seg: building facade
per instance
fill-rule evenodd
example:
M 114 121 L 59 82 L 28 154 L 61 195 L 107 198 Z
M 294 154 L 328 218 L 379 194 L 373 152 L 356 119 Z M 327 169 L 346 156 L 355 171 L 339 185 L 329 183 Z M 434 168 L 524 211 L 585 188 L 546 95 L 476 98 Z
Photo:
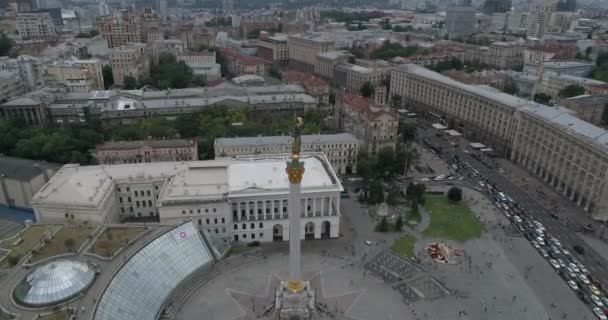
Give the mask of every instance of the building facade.
M 288 35 L 289 65 L 294 70 L 302 72 L 315 72 L 316 58 L 318 54 L 330 51 L 333 49 L 333 42 L 321 37 L 305 35 Z
M 465 49 L 464 58 L 464 63 L 471 63 L 484 64 L 494 68 L 505 69 L 518 69 L 523 67 L 524 63 L 524 56 L 525 44 L 518 42 L 494 42 L 487 46 L 466 45 Z
M 405 65 L 393 70 L 391 77 L 391 93 L 402 96 L 408 109 L 417 110 L 446 123 L 450 127 L 462 132 L 471 139 L 482 141 L 513 160 L 521 164 L 553 185 L 590 213 L 595 219 L 608 220 L 608 205 L 606 201 L 606 165 L 608 165 L 608 132 L 576 117 L 575 112 L 567 108 L 546 106 L 479 86 L 470 86 L 452 80 L 429 70 L 412 65 Z
M 353 93 L 358 93 L 363 85 L 369 82 L 374 87 L 379 86 L 384 79 L 382 69 L 371 67 L 365 67 L 348 63 L 338 65 L 334 69 L 334 73 L 331 84 L 334 89 L 339 90 L 344 90 Z
M 475 8 L 468 6 L 449 6 L 446 11 L 446 16 L 445 23 L 447 30 L 448 34 L 452 36 L 469 36 L 475 32 Z
M 339 174 L 345 174 L 356 173 L 356 168 L 357 156 L 359 149 L 359 143 L 356 137 L 348 133 L 343 133 L 339 134 L 302 135 L 302 151 L 306 153 L 315 152 L 322 152 L 326 156 L 334 171 Z M 280 154 L 290 152 L 292 146 L 293 138 L 289 136 L 268 136 L 264 137 L 217 138 L 214 143 L 215 153 L 216 157 L 232 157 L 251 154 Z
M 93 223 L 114 223 L 128 218 L 151 217 L 163 223 L 173 224 L 191 220 L 201 229 L 221 238 L 241 242 L 259 241 L 264 242 L 288 240 L 289 223 L 287 206 L 288 192 L 285 165 L 288 155 L 271 155 L 244 156 L 235 159 L 185 162 L 166 162 L 95 166 L 65 165 L 36 195 L 32 201 L 37 221 L 46 222 L 87 221 Z M 302 156 L 307 170 L 302 181 L 302 229 L 306 239 L 334 238 L 339 236 L 341 184 L 323 154 L 317 153 Z M 84 196 L 75 200 L 73 194 Z
M 27 39 L 43 37 L 56 36 L 57 34 L 54 22 L 50 14 L 46 12 L 41 12 L 39 13 L 19 13 L 17 17 L 17 30 L 19 34 L 23 39 Z
M 321 53 L 316 56 L 315 72 L 325 79 L 332 80 L 334 75 L 334 68 L 338 65 L 348 62 L 349 57 L 355 57 L 347 51 L 328 51 L 330 52 Z
M 259 37 L 261 38 L 254 43 L 258 47 L 257 56 L 271 63 L 287 64 L 289 60 L 289 54 L 288 41 L 287 36 L 280 36 L 276 35 L 274 36 Z
M 538 87 L 537 92 L 544 93 L 553 97 L 557 98 L 561 90 L 571 85 L 577 85 L 585 88 L 585 91 L 589 91 L 593 86 L 602 85 L 606 84 L 604 82 L 596 80 L 583 77 L 568 75 L 569 74 L 559 75 L 557 73 L 549 72 L 545 72 L 542 77 L 542 79 Z
M 149 140 L 127 141 L 118 141 L 106 142 L 97 146 L 93 154 L 99 164 L 147 163 L 151 162 L 170 161 L 193 161 L 198 160 L 198 145 L 196 140 L 180 139 L 174 139 L 170 140 Z
M 580 96 L 559 100 L 558 104 L 576 112 L 574 115 L 579 118 L 594 125 L 601 125 L 603 121 L 602 117 L 608 104 L 608 96 L 604 95 L 582 95 Z
M 95 90 L 104 90 L 104 83 L 102 71 L 102 64 L 98 59 L 82 60 L 72 59 L 74 60 L 68 60 L 58 61 L 51 64 L 42 66 L 41 79 L 48 84 L 63 84 L 67 85 L 70 92 L 89 92 Z
M 132 43 L 128 45 L 113 48 L 110 53 L 110 63 L 115 85 L 120 86 L 124 85 L 124 80 L 126 76 L 131 76 L 137 80 L 148 75 L 150 70 L 149 67 L 150 60 L 147 45 L 140 43 Z
M 19 77 L 18 77 L 17 73 L 9 71 L 0 71 L 0 103 L 6 102 L 7 100 L 12 98 L 18 96 L 24 92 L 24 88 Z
M 141 21 L 139 17 L 124 10 L 119 16 L 110 15 L 100 16 L 96 17 L 96 23 L 97 29 L 105 40 L 106 40 L 109 48 L 113 48 L 123 46 L 133 42 L 136 43 L 144 43 L 145 41 Z
M 370 99 L 348 92 L 339 92 L 336 96 L 336 102 L 334 111 L 336 126 L 339 130 L 353 134 L 360 141 L 360 145 L 371 154 L 375 154 L 385 148 L 389 148 L 396 149 L 398 138 L 398 116 L 394 110 L 386 106 L 374 106 Z
M 58 165 L 26 159 L 0 156 L 0 205 L 11 208 L 27 209 L 31 209 L 31 199 L 50 179 L 61 167 Z
M 226 57 L 226 61 L 228 72 L 234 76 L 251 75 L 256 75 L 263 76 L 265 73 L 265 61 L 260 58 L 241 54 L 229 49 L 223 49 L 222 52 Z

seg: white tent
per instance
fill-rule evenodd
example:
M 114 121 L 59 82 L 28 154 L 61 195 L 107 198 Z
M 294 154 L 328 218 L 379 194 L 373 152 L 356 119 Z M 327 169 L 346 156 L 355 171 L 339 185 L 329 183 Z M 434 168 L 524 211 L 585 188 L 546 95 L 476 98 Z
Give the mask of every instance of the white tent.
M 487 147 L 484 144 L 476 142 L 472 143 L 470 143 L 470 146 L 476 149 L 482 149 Z
M 433 125 L 432 123 L 432 127 L 438 130 L 443 130 L 447 129 L 447 127 L 438 123 L 434 123 Z
M 446 130 L 446 133 L 451 136 L 461 136 L 463 135 L 459 132 L 455 130 Z

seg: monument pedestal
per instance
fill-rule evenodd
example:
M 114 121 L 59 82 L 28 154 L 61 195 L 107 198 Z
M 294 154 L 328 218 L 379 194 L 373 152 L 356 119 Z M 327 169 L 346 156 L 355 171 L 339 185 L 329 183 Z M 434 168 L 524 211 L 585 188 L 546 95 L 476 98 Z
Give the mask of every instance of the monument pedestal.
M 295 292 L 289 289 L 288 282 L 284 280 L 277 289 L 275 297 L 275 307 L 277 319 L 282 320 L 311 320 L 315 306 L 315 294 L 311 287 L 309 282 L 302 282 L 303 286 L 302 290 Z

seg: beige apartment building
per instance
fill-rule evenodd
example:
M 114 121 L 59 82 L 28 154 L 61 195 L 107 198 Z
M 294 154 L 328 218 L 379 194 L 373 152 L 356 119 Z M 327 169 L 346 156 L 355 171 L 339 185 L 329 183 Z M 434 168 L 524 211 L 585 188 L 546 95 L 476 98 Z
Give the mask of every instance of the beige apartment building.
M 97 29 L 105 40 L 106 40 L 109 48 L 113 48 L 126 45 L 129 43 L 141 43 L 145 42 L 141 21 L 137 15 L 126 12 L 122 12 L 120 16 L 108 15 L 96 17 L 96 23 Z
M 302 151 L 306 153 L 311 152 L 323 152 L 336 173 L 345 174 L 356 173 L 357 160 L 357 156 L 359 149 L 359 142 L 356 137 L 349 133 L 341 133 L 339 134 L 329 134 L 307 135 L 302 135 Z M 230 157 L 254 154 L 284 154 L 289 153 L 292 147 L 293 139 L 291 136 L 267 136 L 263 137 L 217 138 L 214 143 L 215 153 L 215 157 Z
M 39 13 L 19 13 L 17 17 L 17 30 L 20 36 L 24 39 L 36 38 L 39 37 L 56 36 L 56 31 L 55 26 L 49 12 L 41 12 Z
M 402 96 L 407 107 L 413 110 L 425 111 L 430 116 L 445 121 L 448 126 L 462 132 L 472 140 L 481 141 L 526 167 L 533 173 L 540 176 L 590 213 L 595 219 L 608 220 L 608 195 L 605 189 L 608 160 L 608 132 L 578 118 L 574 111 L 561 107 L 549 107 L 502 93 L 486 86 L 471 86 L 452 80 L 432 71 L 413 65 L 404 65 L 393 70 L 391 76 L 391 95 L 396 94 Z
M 58 61 L 49 65 L 43 65 L 41 75 L 42 80 L 46 83 L 52 83 L 67 84 L 69 92 L 89 92 L 95 90 L 104 90 L 104 83 L 102 71 L 102 66 L 100 61 L 96 59 L 82 60 L 73 59 L 71 60 Z
M 277 35 L 271 36 L 262 37 L 254 43 L 258 48 L 257 55 L 261 58 L 269 62 L 275 63 L 284 64 L 288 63 L 289 59 L 289 53 L 288 40 L 287 36 L 283 35 Z
M 378 105 L 374 105 L 370 99 L 348 92 L 339 92 L 336 96 L 335 113 L 336 126 L 339 130 L 353 134 L 360 141 L 360 145 L 366 149 L 370 154 L 374 154 L 385 148 L 390 148 L 395 149 L 398 141 L 398 117 L 395 111 L 387 106 Z
M 150 140 L 128 141 L 118 141 L 106 142 L 97 146 L 93 155 L 100 164 L 144 163 L 168 161 L 191 161 L 198 160 L 198 145 L 196 140 L 188 139 L 170 139 L 168 140 Z
M 354 56 L 346 51 L 330 51 L 328 52 L 320 53 L 316 55 L 315 73 L 319 74 L 322 77 L 329 80 L 333 79 L 334 73 L 334 69 L 337 65 L 345 63 L 348 61 L 349 57 Z
M 465 47 L 464 58 L 464 63 L 472 63 L 485 64 L 491 67 L 503 69 L 514 69 L 523 67 L 524 63 L 524 58 L 525 44 L 518 42 L 495 42 L 487 46 L 468 45 Z
M 131 43 L 131 44 L 119 47 L 113 48 L 110 53 L 110 63 L 112 70 L 115 85 L 120 86 L 124 85 L 124 78 L 127 76 L 131 76 L 138 80 L 143 77 L 147 76 L 149 73 L 149 58 L 147 46 L 142 43 Z
M 588 78 L 565 74 L 560 75 L 556 73 L 552 72 L 546 72 L 542 75 L 542 79 L 540 82 L 538 87 L 537 92 L 547 94 L 555 98 L 557 98 L 560 91 L 565 88 L 571 85 L 578 85 L 584 87 L 585 91 L 589 91 L 593 86 L 602 85 L 606 84 L 604 82 Z
M 18 73 L 4 70 L 0 70 L 0 103 L 3 103 L 12 98 L 20 95 L 26 91 L 18 75 Z
M 518 129 L 513 142 L 512 160 L 528 169 L 532 173 L 541 178 L 590 214 L 595 219 L 604 221 L 608 220 L 608 187 L 606 183 L 606 176 L 608 172 L 608 132 L 573 116 L 570 109 L 540 106 L 536 108 L 524 108 L 518 113 L 517 122 Z
M 383 78 L 383 71 L 381 68 L 367 67 L 347 63 L 336 66 L 334 69 L 334 75 L 332 81 L 332 87 L 338 90 L 345 90 L 352 93 L 358 93 L 363 85 L 368 82 L 375 87 L 381 84 Z
M 315 72 L 316 59 L 317 55 L 321 53 L 327 52 L 333 49 L 333 42 L 322 37 L 306 35 L 288 35 L 289 64 L 291 68 L 301 72 Z
M 603 121 L 602 116 L 608 104 L 608 95 L 583 95 L 560 100 L 556 103 L 576 112 L 573 115 L 583 120 L 596 125 L 600 125 Z
M 176 57 L 177 61 L 183 61 L 187 64 L 212 64 L 216 63 L 216 55 L 215 51 L 203 51 L 199 52 L 189 51 L 185 51 L 177 54 Z

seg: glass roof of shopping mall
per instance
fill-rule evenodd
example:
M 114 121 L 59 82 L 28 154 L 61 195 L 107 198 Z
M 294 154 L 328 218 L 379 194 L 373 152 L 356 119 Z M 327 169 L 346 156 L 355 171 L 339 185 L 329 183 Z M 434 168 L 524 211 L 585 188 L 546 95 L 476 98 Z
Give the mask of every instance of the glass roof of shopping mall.
M 120 268 L 106 288 L 99 302 L 94 316 L 94 320 L 155 320 L 165 300 L 174 288 L 189 275 L 201 267 L 213 262 L 213 256 L 200 233 L 190 221 L 170 230 L 153 240 L 135 254 Z M 214 247 L 213 251 L 217 251 Z
M 45 306 L 57 304 L 71 298 L 89 287 L 95 278 L 96 272 L 93 266 L 85 262 L 75 260 L 61 259 L 51 261 L 37 268 L 23 279 L 15 288 L 13 292 L 13 296 L 18 303 L 29 306 Z

